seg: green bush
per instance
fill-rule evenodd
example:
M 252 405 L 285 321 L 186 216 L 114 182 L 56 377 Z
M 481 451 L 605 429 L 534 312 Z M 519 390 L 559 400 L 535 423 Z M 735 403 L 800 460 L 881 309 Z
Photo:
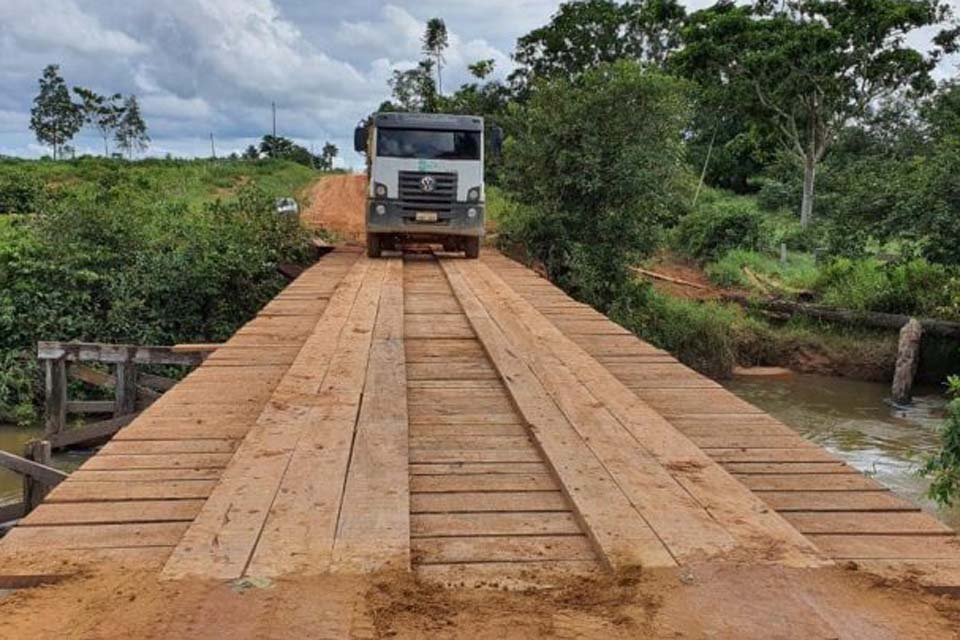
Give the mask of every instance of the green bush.
M 838 258 L 823 268 L 815 286 L 823 303 L 830 305 L 857 310 L 959 319 L 957 303 L 960 298 L 960 273 L 950 267 L 930 263 L 920 258 L 889 264 L 885 264 L 873 258 L 858 259 Z
M 97 166 L 95 179 L 62 186 L 46 205 L 46 212 L 0 238 L 0 413 L 21 420 L 36 395 L 32 353 L 38 340 L 72 340 L 148 344 L 223 341 L 285 285 L 275 266 L 281 262 L 305 263 L 309 257 L 308 235 L 294 218 L 274 213 L 274 193 L 249 182 L 229 199 L 167 198 L 163 190 L 173 172 L 170 166 L 162 165 L 163 180 L 141 169 L 130 173 Z M 196 165 L 186 164 L 185 172 L 197 171 Z
M 23 213 L 32 213 L 41 210 L 45 194 L 43 182 L 25 171 L 13 171 L 6 174 L 0 174 L 0 214 Z
M 675 245 L 680 252 L 695 259 L 706 260 L 717 259 L 729 250 L 738 248 L 759 249 L 764 239 L 764 218 L 752 202 L 741 199 L 733 200 L 726 199 L 700 204 L 696 210 L 683 218 L 675 231 Z
M 744 249 L 733 249 L 725 254 L 721 259 L 706 266 L 705 271 L 709 279 L 717 285 L 727 287 L 744 287 L 750 284 L 743 270 L 745 266 L 757 274 L 770 276 L 788 289 L 807 290 L 814 287 L 819 277 L 819 272 L 811 256 L 805 254 L 789 253 L 787 264 L 782 264 L 778 257 Z
M 504 185 L 518 205 L 500 219 L 501 242 L 522 246 L 530 257 L 544 265 L 552 279 L 578 298 L 603 309 L 627 291 L 630 267 L 655 250 L 662 229 L 675 223 L 680 202 L 688 202 L 692 181 L 683 161 L 683 136 L 690 114 L 688 84 L 630 62 L 620 62 L 591 69 L 573 80 L 564 79 L 539 83 L 526 104 L 513 110 L 516 134 L 505 143 Z
M 775 179 L 760 179 L 760 188 L 757 194 L 757 201 L 760 208 L 765 211 L 770 212 L 776 212 L 787 210 L 796 209 L 800 199 L 800 193 L 791 185 L 786 184 Z
M 646 287 L 631 306 L 617 304 L 611 311 L 611 318 L 653 344 L 670 352 L 682 362 L 706 375 L 716 378 L 728 378 L 737 362 L 737 327 L 747 322 L 738 308 L 712 302 L 705 303 L 677 298 L 659 293 L 651 287 Z
M 931 484 L 928 490 L 928 496 L 942 506 L 951 506 L 960 500 L 960 377 L 952 375 L 948 381 L 948 392 L 953 398 L 948 405 L 946 420 L 940 430 L 940 448 L 938 452 L 927 459 L 920 471 L 921 475 L 931 478 Z

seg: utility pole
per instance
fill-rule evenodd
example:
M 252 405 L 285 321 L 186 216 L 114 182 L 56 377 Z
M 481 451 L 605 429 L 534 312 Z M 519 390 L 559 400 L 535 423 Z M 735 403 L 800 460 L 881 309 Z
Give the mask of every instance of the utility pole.
M 214 139 L 214 135 L 211 131 L 210 135 L 211 151 L 211 155 L 213 159 L 216 159 L 216 155 Z
M 276 113 L 276 103 L 275 100 L 272 104 L 272 118 L 273 124 L 272 129 L 273 133 L 273 137 L 276 138 L 277 134 Z

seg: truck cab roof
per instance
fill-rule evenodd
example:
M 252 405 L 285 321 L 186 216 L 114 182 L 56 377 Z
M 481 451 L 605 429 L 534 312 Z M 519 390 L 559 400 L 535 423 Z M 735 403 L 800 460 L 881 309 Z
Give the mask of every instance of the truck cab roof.
M 379 128 L 430 129 L 464 131 L 483 131 L 484 127 L 483 118 L 477 116 L 440 114 L 384 112 L 374 115 L 374 125 Z

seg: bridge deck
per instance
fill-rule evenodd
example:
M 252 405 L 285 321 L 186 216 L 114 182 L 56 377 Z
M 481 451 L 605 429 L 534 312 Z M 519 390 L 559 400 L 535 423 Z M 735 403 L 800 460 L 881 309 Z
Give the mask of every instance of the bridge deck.
M 575 571 L 634 565 L 671 566 L 708 557 L 815 567 L 831 559 L 851 559 L 881 568 L 906 565 L 927 571 L 937 585 L 960 586 L 960 548 L 952 531 L 757 409 L 559 291 L 534 273 L 491 251 L 480 261 L 413 256 L 372 261 L 340 249 L 303 274 L 207 361 L 119 434 L 0 542 L 0 574 L 17 572 L 14 561 L 62 550 L 90 557 L 152 562 L 169 577 L 198 576 L 231 578 L 411 567 L 429 575 L 499 574 L 542 567 Z

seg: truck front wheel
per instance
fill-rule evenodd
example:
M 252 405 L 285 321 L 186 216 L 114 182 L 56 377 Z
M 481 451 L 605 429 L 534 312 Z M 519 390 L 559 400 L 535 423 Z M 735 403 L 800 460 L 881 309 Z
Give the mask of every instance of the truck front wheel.
M 463 246 L 466 258 L 471 259 L 476 259 L 479 257 L 480 249 L 480 237 L 466 237 L 463 242 Z
M 367 233 L 366 237 L 367 255 L 371 258 L 380 258 L 382 253 L 381 240 L 379 234 Z

